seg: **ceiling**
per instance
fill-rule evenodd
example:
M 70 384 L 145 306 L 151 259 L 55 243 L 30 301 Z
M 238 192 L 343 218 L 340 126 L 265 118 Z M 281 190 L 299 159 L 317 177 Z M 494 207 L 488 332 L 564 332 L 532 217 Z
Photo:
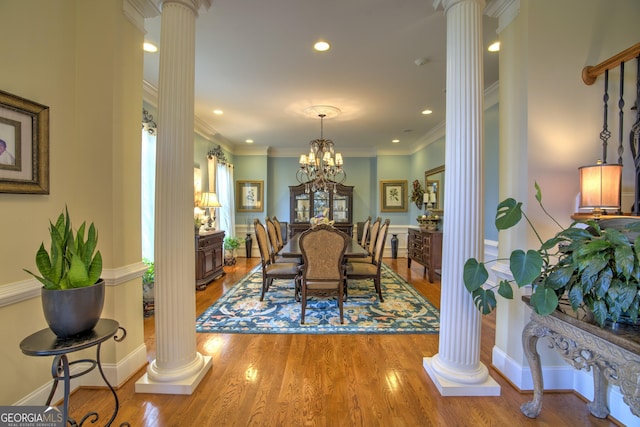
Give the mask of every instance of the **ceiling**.
M 195 83 L 195 120 L 228 149 L 235 153 L 260 152 L 276 156 L 295 156 L 308 150 L 308 141 L 320 137 L 320 119 L 314 114 L 305 114 L 303 110 L 314 105 L 331 105 L 340 109 L 340 115 L 324 120 L 324 137 L 335 142 L 337 150 L 348 156 L 371 156 L 377 154 L 409 154 L 423 146 L 430 132 L 442 125 L 445 119 L 446 53 L 446 19 L 442 10 L 434 10 L 431 2 L 423 0 L 270 0 L 215 0 L 209 10 L 201 10 L 196 22 Z M 484 88 L 498 81 L 498 55 L 485 50 L 496 38 L 497 19 L 484 16 Z M 144 80 L 155 89 L 158 83 L 159 54 L 144 53 Z M 160 17 L 145 20 L 146 40 L 160 46 Z M 332 49 L 323 53 L 313 51 L 313 44 L 320 39 L 328 40 Z M 425 108 L 434 111 L 431 115 L 420 114 Z M 214 109 L 224 110 L 222 115 L 213 114 Z

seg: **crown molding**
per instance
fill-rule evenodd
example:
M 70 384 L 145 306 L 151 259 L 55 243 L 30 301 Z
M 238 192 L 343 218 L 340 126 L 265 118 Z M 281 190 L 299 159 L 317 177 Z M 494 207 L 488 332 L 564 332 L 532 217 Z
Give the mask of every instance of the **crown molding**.
M 146 33 L 144 26 L 144 20 L 147 18 L 152 18 L 160 14 L 160 10 L 152 0 L 123 0 L 123 12 L 129 21 L 133 24 L 144 34 Z
M 485 9 L 485 15 L 496 18 L 498 18 L 498 27 L 495 33 L 499 34 L 518 16 L 520 9 L 520 0 L 490 0 Z
M 145 80 L 143 80 L 143 100 L 153 106 L 157 109 L 158 103 L 158 92 L 157 88 Z

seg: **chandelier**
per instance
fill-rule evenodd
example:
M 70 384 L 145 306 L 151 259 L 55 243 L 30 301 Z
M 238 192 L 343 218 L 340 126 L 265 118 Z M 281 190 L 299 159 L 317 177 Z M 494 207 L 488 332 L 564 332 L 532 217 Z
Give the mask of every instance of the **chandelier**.
M 328 192 L 330 191 L 337 192 L 337 184 L 343 183 L 346 178 L 346 173 L 343 168 L 343 161 L 341 153 L 335 153 L 333 140 L 323 139 L 323 121 L 327 114 L 322 113 L 318 115 L 321 121 L 321 132 L 320 139 L 311 140 L 309 154 L 301 154 L 299 162 L 300 167 L 296 175 L 297 181 L 305 185 L 305 193 L 320 191 Z

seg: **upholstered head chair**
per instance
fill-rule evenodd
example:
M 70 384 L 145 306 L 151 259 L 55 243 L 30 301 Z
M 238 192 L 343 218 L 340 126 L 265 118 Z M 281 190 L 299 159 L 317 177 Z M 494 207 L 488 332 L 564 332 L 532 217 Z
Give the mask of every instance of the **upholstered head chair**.
M 304 324 L 307 299 L 307 294 L 312 293 L 321 295 L 336 294 L 340 315 L 340 322 L 343 323 L 343 290 L 345 277 L 343 259 L 350 237 L 329 225 L 320 224 L 302 233 L 299 239 L 299 243 L 303 258 L 302 274 L 300 281 L 302 298 L 301 317 L 301 323 Z

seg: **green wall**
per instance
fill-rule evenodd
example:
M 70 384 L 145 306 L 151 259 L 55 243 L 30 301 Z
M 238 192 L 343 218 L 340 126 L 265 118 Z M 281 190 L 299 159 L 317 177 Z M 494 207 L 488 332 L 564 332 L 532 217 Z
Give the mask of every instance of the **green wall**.
M 445 137 L 441 136 L 424 147 L 409 155 L 379 155 L 375 157 L 344 157 L 347 174 L 345 185 L 354 186 L 354 223 L 365 220 L 367 216 L 389 218 L 392 225 L 416 225 L 416 217 L 424 212 L 409 200 L 413 181 L 417 179 L 424 186 L 425 171 L 445 164 Z M 243 156 L 234 156 L 235 180 L 255 180 L 264 181 L 265 195 L 265 208 L 264 212 L 236 213 L 236 225 L 252 223 L 253 218 L 258 218 L 262 221 L 265 216 L 276 216 L 282 221 L 289 221 L 289 186 L 297 185 L 296 174 L 298 163 L 298 157 L 268 157 L 267 155 Z M 485 239 L 497 240 L 497 231 L 494 224 L 495 212 L 498 200 L 498 105 L 494 104 L 485 111 Z M 407 180 L 407 212 L 381 212 L 380 183 L 384 180 Z

